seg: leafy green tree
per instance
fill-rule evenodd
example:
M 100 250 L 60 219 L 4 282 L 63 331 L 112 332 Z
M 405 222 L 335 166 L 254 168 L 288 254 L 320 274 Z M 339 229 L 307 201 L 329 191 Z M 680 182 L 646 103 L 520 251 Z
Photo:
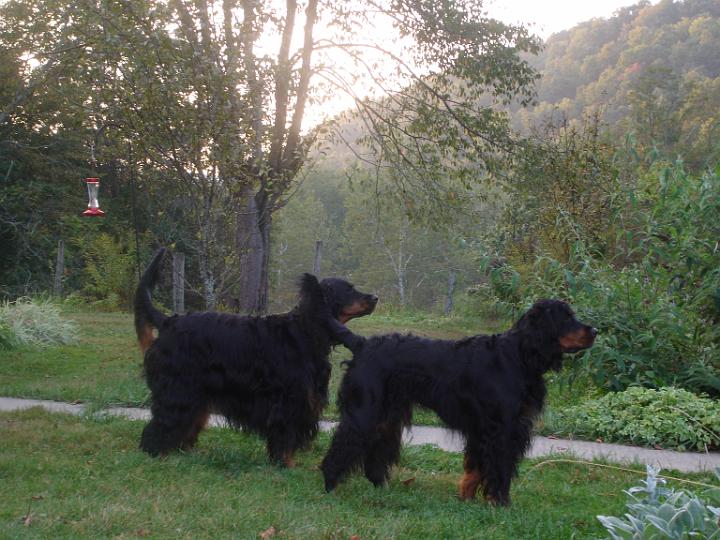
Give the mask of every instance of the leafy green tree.
M 703 79 L 690 83 L 688 94 L 681 106 L 679 112 L 681 137 L 679 143 L 679 148 L 684 158 L 693 170 L 697 170 L 711 167 L 720 161 L 720 77 L 715 79 Z
M 531 99 L 534 73 L 520 54 L 536 52 L 540 44 L 521 27 L 507 26 L 485 17 L 480 1 L 454 0 L 440 3 L 421 0 L 399 0 L 389 3 L 366 0 L 350 7 L 330 2 L 289 0 L 284 7 L 254 0 L 202 2 L 179 0 L 164 3 L 141 0 L 117 1 L 12 0 L 4 4 L 0 14 L 5 22 L 0 40 L 19 58 L 34 58 L 41 63 L 24 77 L 18 99 L 3 105 L 3 121 L 7 122 L 22 104 L 50 92 L 37 81 L 58 81 L 68 110 L 85 109 L 89 120 L 83 123 L 93 151 L 100 153 L 102 139 L 133 141 L 147 165 L 163 170 L 162 181 L 175 177 L 168 194 L 181 189 L 189 196 L 201 275 L 208 305 L 215 301 L 217 285 L 227 263 L 238 267 L 237 289 L 243 311 L 262 312 L 267 306 L 272 215 L 286 204 L 313 142 L 324 136 L 322 130 L 307 131 L 306 109 L 310 103 L 342 92 L 354 101 L 376 143 L 373 161 L 411 169 L 421 195 L 415 202 L 431 202 L 435 179 L 452 168 L 463 186 L 477 179 L 478 162 L 489 169 L 510 143 L 505 119 L 477 100 L 483 93 L 500 102 Z M 237 258 L 230 257 L 224 241 L 231 220 Z M 367 32 L 382 20 L 387 21 L 387 32 Z M 269 34 L 280 37 L 276 45 L 264 41 Z
M 548 124 L 545 129 L 529 139 L 523 153 L 518 155 L 518 163 L 511 176 L 502 184 L 507 196 L 499 234 L 504 240 L 506 254 L 526 263 L 541 253 L 549 254 L 563 262 L 569 259 L 573 245 L 580 238 L 600 253 L 608 253 L 613 238 L 608 226 L 616 206 L 616 198 L 620 188 L 619 173 L 613 161 L 615 149 L 602 134 L 599 114 L 587 119 L 585 124 L 579 127 L 566 122 Z
M 664 156 L 675 144 L 679 137 L 677 117 L 680 101 L 680 79 L 670 68 L 650 66 L 644 71 L 633 85 L 628 95 L 628 103 L 630 110 L 630 127 L 635 134 L 636 139 L 641 151 L 648 151 L 657 145 Z

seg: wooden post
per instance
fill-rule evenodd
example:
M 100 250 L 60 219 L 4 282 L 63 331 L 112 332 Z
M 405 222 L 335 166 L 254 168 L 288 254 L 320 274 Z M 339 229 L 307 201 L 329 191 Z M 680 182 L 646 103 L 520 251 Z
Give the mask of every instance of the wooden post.
M 320 274 L 323 243 L 323 240 L 317 240 L 315 246 L 315 254 L 313 268 L 313 274 L 319 278 Z
M 444 312 L 445 316 L 449 316 L 453 308 L 453 297 L 456 283 L 457 273 L 455 269 L 451 269 L 449 273 L 448 283 L 448 287 L 446 303 Z
M 174 312 L 181 315 L 185 314 L 184 299 L 184 283 L 185 257 L 184 253 L 175 251 L 173 254 L 173 308 Z
M 53 291 L 53 295 L 58 298 L 62 297 L 62 279 L 64 272 L 64 242 L 61 238 L 58 242 L 57 256 L 56 263 L 54 283 Z

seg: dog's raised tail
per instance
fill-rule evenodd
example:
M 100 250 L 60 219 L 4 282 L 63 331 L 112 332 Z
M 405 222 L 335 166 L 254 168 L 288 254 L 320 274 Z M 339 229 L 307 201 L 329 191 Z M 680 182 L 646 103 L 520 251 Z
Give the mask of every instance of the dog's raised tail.
M 140 347 L 143 353 L 148 349 L 155 339 L 152 328 L 159 329 L 166 316 L 153 306 L 152 302 L 151 291 L 157 282 L 159 274 L 159 269 L 166 250 L 165 248 L 160 248 L 155 254 L 152 260 L 143 274 L 136 290 L 134 301 L 134 313 L 135 327 Z

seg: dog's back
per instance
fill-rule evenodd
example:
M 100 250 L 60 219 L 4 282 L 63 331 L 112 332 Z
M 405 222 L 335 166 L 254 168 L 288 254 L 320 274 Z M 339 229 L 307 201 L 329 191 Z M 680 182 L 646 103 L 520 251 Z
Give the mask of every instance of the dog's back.
M 147 352 L 145 360 L 146 367 L 163 362 L 171 362 L 174 368 L 185 372 L 213 370 L 236 381 L 244 377 L 283 378 L 295 366 L 302 368 L 326 357 L 330 349 L 330 341 L 326 335 L 310 336 L 299 320 L 292 314 L 269 315 L 264 317 L 248 316 L 214 312 L 200 312 L 182 316 L 173 316 L 164 320 L 158 336 Z
M 489 410 L 501 403 L 505 411 L 520 409 L 524 376 L 517 361 L 516 346 L 501 335 L 479 335 L 457 341 L 429 339 L 413 335 L 390 334 L 367 339 L 362 349 L 355 354 L 342 381 L 339 396 L 340 411 L 353 410 L 362 392 L 364 402 L 369 405 L 376 399 L 383 400 L 378 405 L 383 409 L 395 407 L 405 409 L 404 417 L 409 417 L 412 406 L 417 405 L 434 410 L 451 428 L 463 430 L 466 416 L 459 411 L 468 405 L 461 388 L 472 388 L 472 402 L 485 403 Z M 508 403 L 507 395 L 513 396 L 514 403 Z

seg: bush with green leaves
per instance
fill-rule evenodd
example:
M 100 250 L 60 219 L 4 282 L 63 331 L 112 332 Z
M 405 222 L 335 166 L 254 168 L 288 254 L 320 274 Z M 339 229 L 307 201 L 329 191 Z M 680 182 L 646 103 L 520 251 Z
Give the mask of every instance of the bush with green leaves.
M 720 253 L 718 246 L 720 231 L 720 169 L 698 178 L 687 175 L 680 164 L 656 172 L 651 178 L 644 177 L 639 192 L 628 191 L 624 212 L 610 228 L 617 231 L 616 254 L 612 259 L 596 250 L 578 233 L 565 261 L 538 255 L 531 266 L 520 271 L 510 263 L 487 267 L 488 281 L 483 290 L 489 301 L 505 308 L 515 316 L 539 297 L 558 297 L 570 301 L 581 319 L 591 323 L 601 331 L 595 345 L 570 364 L 577 369 L 584 369 L 598 386 L 617 391 L 634 384 L 649 387 L 678 386 L 716 396 L 720 395 Z
M 547 420 L 547 426 L 555 435 L 627 443 L 645 446 L 704 451 L 720 447 L 720 403 L 705 396 L 698 396 L 680 388 L 663 388 L 656 390 L 637 387 L 632 387 L 622 392 L 612 393 L 565 409 L 552 412 Z
M 91 301 L 97 308 L 109 310 L 131 306 L 136 278 L 134 274 L 134 256 L 128 242 L 118 240 L 105 233 L 101 233 L 93 236 L 87 236 L 77 239 L 76 243 L 83 253 L 84 267 L 83 295 Z
M 49 301 L 45 300 L 35 300 L 28 298 L 21 298 L 13 302 L 6 301 L 0 304 L 0 347 L 8 349 L 25 346 L 42 348 L 57 345 L 72 344 L 77 339 L 77 328 L 74 322 L 63 318 L 57 306 Z
M 658 472 L 648 465 L 646 479 L 641 484 L 626 491 L 630 499 L 627 505 L 629 512 L 622 517 L 610 516 L 597 516 L 602 525 L 606 528 L 613 540 L 659 540 L 663 539 L 682 540 L 693 538 L 716 539 L 720 537 L 720 489 L 714 488 L 706 491 L 702 498 L 692 492 L 664 487 L 667 481 L 658 477 Z M 717 469 L 715 474 L 720 478 Z

